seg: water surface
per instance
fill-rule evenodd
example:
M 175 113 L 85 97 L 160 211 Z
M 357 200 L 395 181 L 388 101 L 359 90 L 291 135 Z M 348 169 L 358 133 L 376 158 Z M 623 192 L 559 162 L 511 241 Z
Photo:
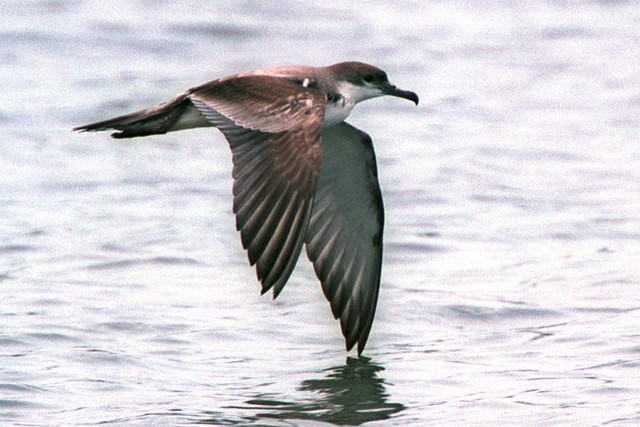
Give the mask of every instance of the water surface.
M 0 253 L 0 419 L 3 425 L 168 425 L 196 423 L 258 425 L 522 425 L 633 425 L 640 422 L 640 244 L 640 152 L 638 145 L 640 106 L 640 7 L 633 2 L 471 1 L 398 1 L 386 5 L 363 2 L 254 2 L 44 1 L 2 2 L 0 28 Z M 231 210 L 230 152 L 222 136 L 211 128 L 118 142 L 103 134 L 73 134 L 70 128 L 163 102 L 186 88 L 235 72 L 292 63 L 323 65 L 357 59 L 384 67 L 393 82 L 422 96 L 418 109 L 401 99 L 378 99 L 358 106 L 349 121 L 373 136 L 386 209 L 385 256 L 379 310 L 363 360 L 345 352 L 339 329 L 304 256 L 281 297 L 259 296 L 259 286 L 241 248 Z

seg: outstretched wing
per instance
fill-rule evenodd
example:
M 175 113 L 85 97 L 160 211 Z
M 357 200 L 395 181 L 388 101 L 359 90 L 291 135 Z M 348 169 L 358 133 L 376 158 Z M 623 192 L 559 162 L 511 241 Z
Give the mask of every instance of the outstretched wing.
M 323 148 L 323 160 L 309 227 L 305 238 L 308 257 L 313 262 L 315 271 L 322 284 L 323 291 L 330 303 L 334 317 L 339 318 L 348 351 L 358 342 L 358 354 L 364 349 L 373 322 L 380 284 L 384 211 L 377 175 L 376 161 L 371 139 L 367 134 L 346 123 L 322 130 Z
M 263 293 L 274 287 L 274 299 L 279 294 L 289 277 L 298 259 L 308 225 L 320 169 L 322 146 L 320 136 L 324 115 L 326 96 L 320 92 L 271 76 L 250 75 L 218 80 L 190 90 L 186 95 L 196 107 L 212 124 L 220 129 L 230 144 L 233 158 L 234 198 L 233 210 L 236 216 L 236 228 L 240 231 L 242 243 L 248 254 L 251 265 L 255 264 Z

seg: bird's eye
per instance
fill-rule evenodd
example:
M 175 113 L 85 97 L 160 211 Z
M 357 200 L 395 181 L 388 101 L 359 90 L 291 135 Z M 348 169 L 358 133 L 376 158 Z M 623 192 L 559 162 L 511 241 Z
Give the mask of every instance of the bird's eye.
M 373 82 L 374 78 L 374 76 L 372 75 L 365 75 L 363 78 L 364 81 L 368 83 L 369 83 Z

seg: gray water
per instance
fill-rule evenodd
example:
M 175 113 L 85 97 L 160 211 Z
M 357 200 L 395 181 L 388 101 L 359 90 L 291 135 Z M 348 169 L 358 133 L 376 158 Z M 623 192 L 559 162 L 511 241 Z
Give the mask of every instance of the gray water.
M 0 419 L 2 425 L 179 425 L 199 423 L 282 426 L 347 424 L 400 425 L 634 425 L 640 423 L 640 45 L 640 4 L 629 1 L 471 1 L 323 2 L 69 1 L 6 1 L 0 2 Z M 231 159 L 226 141 L 212 128 L 132 140 L 113 140 L 106 134 L 75 134 L 70 128 L 157 104 L 192 86 L 236 72 L 286 64 L 326 65 L 345 60 L 359 60 L 382 66 L 396 85 L 421 95 L 420 107 L 400 99 L 382 98 L 359 105 L 348 121 L 370 133 L 374 140 L 387 215 L 382 288 L 377 316 L 363 360 L 345 352 L 342 337 L 305 256 L 281 296 L 275 301 L 263 295 L 241 247 L 231 210 Z

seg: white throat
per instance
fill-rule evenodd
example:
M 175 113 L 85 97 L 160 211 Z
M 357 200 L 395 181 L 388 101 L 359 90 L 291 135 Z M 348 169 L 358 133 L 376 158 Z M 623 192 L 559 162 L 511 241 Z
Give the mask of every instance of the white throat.
M 324 119 L 323 127 L 328 127 L 333 126 L 342 122 L 349 116 L 355 104 L 350 102 L 346 98 L 342 97 L 335 101 L 336 102 L 328 101 L 325 108 Z
M 362 101 L 380 96 L 382 95 L 377 88 L 358 86 L 345 81 L 341 81 L 336 84 L 335 89 L 335 93 L 339 95 L 336 100 L 329 99 L 325 108 L 324 127 L 328 127 L 333 126 L 342 122 L 348 117 L 356 104 Z

